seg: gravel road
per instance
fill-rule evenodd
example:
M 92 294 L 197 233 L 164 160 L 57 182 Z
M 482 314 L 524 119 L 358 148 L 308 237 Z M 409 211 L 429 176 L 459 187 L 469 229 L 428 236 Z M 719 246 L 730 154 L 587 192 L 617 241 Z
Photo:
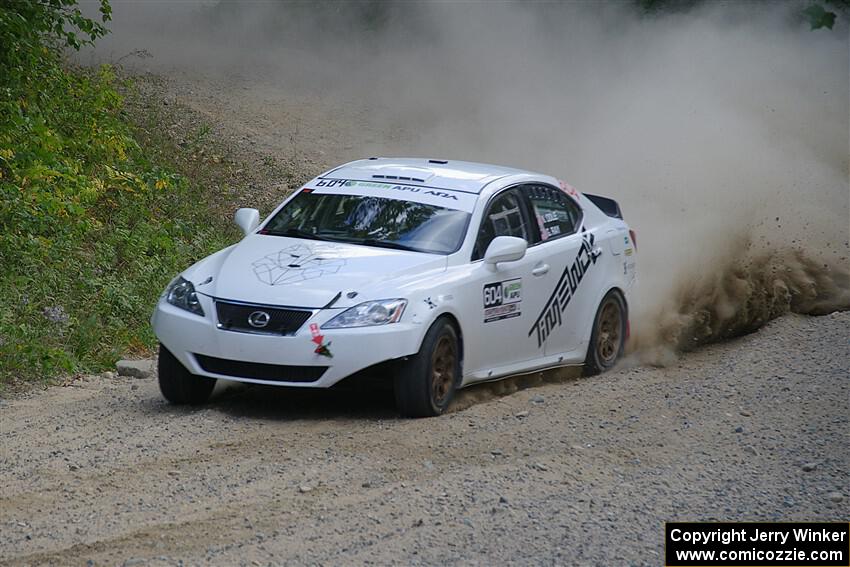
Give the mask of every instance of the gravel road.
M 208 406 L 200 409 L 174 408 L 160 398 L 155 379 L 95 376 L 0 401 L 2 460 L 0 467 L 0 565 L 66 565 L 469 564 L 658 565 L 662 562 L 664 520 L 847 520 L 850 509 L 850 312 L 818 317 L 788 315 L 747 336 L 691 352 L 667 368 L 631 367 L 589 379 L 571 373 L 518 379 L 464 390 L 451 414 L 433 420 L 402 420 L 395 416 L 390 393 L 365 389 L 313 392 L 239 386 L 220 389 Z
M 576 370 L 518 378 L 464 390 L 447 416 L 426 420 L 399 420 L 390 391 L 364 387 L 318 392 L 242 386 L 220 387 L 210 404 L 200 409 L 173 408 L 161 400 L 155 379 L 89 375 L 61 386 L 0 399 L 0 565 L 125 565 L 410 564 L 661 565 L 664 520 L 848 520 L 850 509 L 850 311 L 819 317 L 785 315 L 750 335 L 690 352 L 665 368 L 634 366 L 593 378 L 579 378 Z M 412 137 L 389 123 L 375 125 L 355 103 L 333 104 L 307 96 L 282 95 L 279 88 L 211 81 L 177 72 L 166 81 L 140 79 L 130 113 L 164 113 L 167 130 L 182 147 L 190 147 L 197 132 L 207 132 L 234 171 L 223 191 L 233 204 L 269 206 L 308 175 L 392 140 L 403 154 Z

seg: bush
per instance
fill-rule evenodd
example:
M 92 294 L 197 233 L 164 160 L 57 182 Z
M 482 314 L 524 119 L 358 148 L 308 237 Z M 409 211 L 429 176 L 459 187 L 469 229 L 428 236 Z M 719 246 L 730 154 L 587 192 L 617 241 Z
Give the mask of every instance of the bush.
M 125 352 L 146 352 L 154 343 L 147 320 L 157 297 L 168 280 L 194 260 L 225 244 L 228 232 L 216 229 L 198 188 L 192 187 L 185 179 L 149 161 L 121 116 L 122 99 L 115 87 L 119 84 L 109 66 L 88 71 L 63 65 L 63 48 L 78 48 L 107 32 L 101 24 L 82 17 L 74 0 L 8 1 L 0 4 L 0 45 L 13 47 L 0 55 L 0 266 L 0 385 L 14 379 L 50 378 L 60 374 L 104 368 Z M 109 4 L 102 0 L 101 12 L 104 22 L 109 19 Z

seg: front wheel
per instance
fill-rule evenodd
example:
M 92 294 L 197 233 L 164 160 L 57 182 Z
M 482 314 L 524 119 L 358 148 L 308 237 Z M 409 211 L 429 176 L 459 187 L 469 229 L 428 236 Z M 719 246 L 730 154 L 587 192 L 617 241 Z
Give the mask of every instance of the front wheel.
M 446 410 L 453 397 L 461 371 L 459 341 L 454 327 L 445 319 L 440 319 L 430 328 L 424 339 L 419 352 L 400 364 L 395 378 L 394 389 L 397 406 L 401 414 L 406 417 L 427 417 L 440 415 Z
M 179 405 L 185 404 L 196 405 L 204 403 L 209 397 L 216 383 L 215 379 L 191 374 L 174 355 L 161 344 L 159 348 L 158 371 L 158 380 L 161 392 L 165 399 L 171 403 Z
M 584 368 L 584 374 L 589 376 L 604 372 L 612 368 L 623 353 L 626 330 L 626 313 L 625 302 L 619 291 L 611 290 L 603 299 L 598 309 L 594 322 Z

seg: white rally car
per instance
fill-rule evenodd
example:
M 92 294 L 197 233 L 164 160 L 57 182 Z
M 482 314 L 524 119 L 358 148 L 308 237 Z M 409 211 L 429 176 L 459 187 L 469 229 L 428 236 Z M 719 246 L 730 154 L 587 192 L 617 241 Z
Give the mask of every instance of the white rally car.
M 398 409 L 405 416 L 433 416 L 445 411 L 456 389 L 475 383 L 559 366 L 584 364 L 588 373 L 598 373 L 615 365 L 629 332 L 628 308 L 635 277 L 636 241 L 614 200 L 581 193 L 553 177 L 511 168 L 446 160 L 371 158 L 346 164 L 319 175 L 289 197 L 263 223 L 255 209 L 239 209 L 235 217 L 246 236 L 238 243 L 199 261 L 170 283 L 157 304 L 151 321 L 160 345 L 159 382 L 164 397 L 172 403 L 204 403 L 218 379 L 295 387 L 327 388 L 348 377 L 374 371 L 393 377 Z

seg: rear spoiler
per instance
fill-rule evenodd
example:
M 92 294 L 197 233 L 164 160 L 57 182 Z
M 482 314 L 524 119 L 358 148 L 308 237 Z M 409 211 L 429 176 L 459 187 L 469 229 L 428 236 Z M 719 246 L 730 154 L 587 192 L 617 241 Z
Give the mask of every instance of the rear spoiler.
M 613 199 L 601 196 L 584 193 L 582 194 L 596 205 L 600 210 L 608 216 L 614 218 L 623 219 L 622 213 L 619 204 Z

